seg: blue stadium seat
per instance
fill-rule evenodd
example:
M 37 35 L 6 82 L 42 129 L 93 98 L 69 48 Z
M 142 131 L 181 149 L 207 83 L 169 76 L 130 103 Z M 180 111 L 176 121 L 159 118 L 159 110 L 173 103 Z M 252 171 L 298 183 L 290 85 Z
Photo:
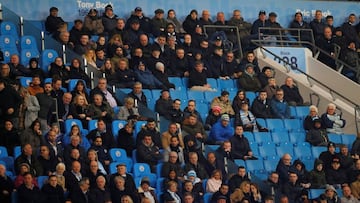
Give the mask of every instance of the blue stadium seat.
M 275 148 L 275 144 L 271 142 L 265 142 L 267 143 L 263 143 L 261 147 L 260 145 L 259 148 L 260 156 L 264 158 L 265 159 L 267 159 L 267 157 L 272 156 L 277 156 L 277 154 Z
M 256 96 L 255 92 L 250 91 L 246 91 L 246 96 L 249 100 L 250 104 L 248 105 L 252 106 L 251 105 L 257 96 Z
M 89 131 L 93 130 L 97 128 L 97 120 L 89 120 L 88 125 L 88 131 L 91 132 Z
M 267 125 L 265 119 L 261 118 L 256 118 L 257 123 L 261 126 L 265 128 L 267 127 Z
M 353 143 L 356 139 L 356 135 L 350 134 L 345 134 L 341 135 L 342 139 L 342 143 L 349 146 L 352 146 Z
M 128 158 L 125 150 L 121 148 L 111 148 L 109 152 L 110 156 L 114 162 L 120 162 L 127 159 Z
M 135 124 L 134 134 L 136 134 L 136 135 L 141 131 L 142 127 L 146 125 L 146 121 L 137 121 Z
M 216 79 L 212 78 L 207 78 L 207 83 L 209 84 L 211 88 L 215 88 L 218 89 L 218 83 Z
M 11 156 L 3 156 L 4 154 L 0 157 L 0 161 L 4 163 L 7 169 L 7 171 L 15 172 L 14 167 L 14 158 Z M 4 153 L 4 151 L 0 151 L 3 153 Z
M 132 90 L 131 88 L 120 88 L 117 90 L 121 91 L 126 94 L 130 93 Z
M 254 156 L 259 157 L 260 155 L 259 151 L 259 147 L 257 143 L 255 142 L 250 142 L 249 144 Z
M 8 154 L 7 150 L 5 146 L 0 146 L 0 157 L 7 157 L 8 155 Z
M 66 134 L 70 133 L 71 129 L 73 125 L 78 125 L 81 131 L 83 132 L 83 128 L 82 123 L 80 120 L 76 119 L 69 119 L 65 120 L 65 132 Z
M 145 95 L 147 99 L 152 99 L 153 98 L 151 90 L 147 89 L 143 89 L 142 91 L 144 95 Z M 157 98 L 156 98 L 154 99 L 159 99 Z
M 39 58 L 40 53 L 39 52 L 37 49 L 22 49 L 20 53 L 21 63 L 22 64 L 26 66 L 28 65 L 31 58 Z
M 296 107 L 294 106 L 290 106 L 290 112 L 291 116 L 297 118 L 298 116 L 297 117 Z
M 40 189 L 42 188 L 44 184 L 46 184 L 48 180 L 48 176 L 38 176 L 37 179 L 38 185 Z
M 15 37 L 11 35 L 0 35 L 0 48 L 3 49 L 17 49 L 17 45 Z
M 223 91 L 224 90 L 228 91 L 229 90 L 234 89 L 237 87 L 233 85 L 235 84 L 234 83 L 232 79 L 227 80 L 219 79 L 217 80 L 218 84 L 219 88 L 218 86 L 219 91 Z
M 169 82 L 174 84 L 176 89 L 186 89 L 186 88 L 183 83 L 182 79 L 179 77 L 168 77 Z
M 253 182 L 259 181 L 257 180 L 263 181 L 267 180 L 269 176 L 268 171 L 264 170 L 257 170 L 253 172 L 252 173 L 252 177 L 251 177 Z
M 203 120 L 204 122 L 206 118 L 205 115 L 207 115 L 209 111 L 209 104 L 205 103 L 197 103 L 196 105 L 196 109 L 200 114 Z
M 257 160 L 247 160 L 245 161 L 246 165 L 246 169 L 250 172 L 256 171 L 259 170 L 265 170 L 264 167 L 263 160 L 259 160 L 261 159 Z
M 19 36 L 18 32 L 17 27 L 14 23 L 7 21 L 3 21 L 2 23 L 1 21 L 0 30 L 0 34 L 2 35 L 6 35 L 13 36 L 17 42 L 19 40 Z
M 325 193 L 325 190 L 323 189 L 310 189 L 309 192 L 309 197 L 310 199 L 314 199 L 318 198 L 321 194 Z
M 274 132 L 283 131 L 288 131 L 284 128 L 284 124 L 282 119 L 266 119 L 267 127 L 270 131 Z
M 4 62 L 6 63 L 10 62 L 11 55 L 15 55 L 13 54 L 19 55 L 19 53 L 16 47 L 14 48 L 1 48 L 0 46 L 0 48 L 3 52 L 4 58 Z M 1 45 L 1 41 L 0 43 Z
M 146 163 L 135 163 L 133 166 L 133 171 L 134 177 L 141 177 L 149 175 L 148 174 L 153 174 L 156 178 L 156 174 L 152 173 L 151 173 L 150 166 Z
M 30 84 L 32 81 L 32 77 L 20 77 L 19 79 L 21 86 L 27 88 Z
M 155 98 L 151 99 L 150 100 L 148 99 L 147 101 L 147 105 L 150 110 L 154 112 L 155 112 L 155 108 L 156 102 Z
M 54 62 L 56 57 L 58 57 L 58 53 L 55 50 L 51 49 L 47 49 L 43 50 L 40 56 L 40 66 L 42 70 L 46 73 L 50 72 L 49 71 L 49 65 L 53 62 Z
M 183 77 L 182 80 L 182 82 L 186 90 L 189 86 L 189 78 L 187 77 Z
M 280 145 L 276 147 L 276 151 L 278 156 L 281 157 L 285 154 L 287 153 L 288 154 L 293 157 L 294 155 L 293 145 L 290 143 L 289 143 L 284 142 L 280 143 Z
M 156 166 L 156 173 L 157 177 L 161 177 L 162 167 L 163 167 L 163 163 L 158 163 Z
M 215 97 L 219 97 L 220 95 L 220 93 L 218 92 L 212 92 L 206 91 L 208 92 L 204 92 L 205 99 L 208 103 L 212 103 L 211 102 Z
M 272 142 L 271 134 L 268 132 L 256 132 L 252 133 L 254 134 L 255 143 L 256 141 L 260 146 L 263 143 Z
M 312 171 L 310 170 L 314 169 L 314 160 L 316 160 L 312 158 L 310 159 L 301 159 L 301 160 L 304 164 L 307 171 Z
M 210 152 L 214 152 L 218 149 L 220 145 L 205 145 L 205 155 L 206 155 Z
M 312 156 L 315 158 L 319 158 L 319 155 L 322 153 L 320 152 L 327 151 L 327 147 L 317 146 L 318 147 L 312 146 L 311 151 L 312 149 Z
M 151 91 L 153 100 L 155 101 L 160 98 L 161 94 L 161 91 L 163 90 L 157 89 L 152 89 Z
M 312 151 L 310 146 L 302 144 L 299 144 L 293 148 L 294 152 L 294 156 L 301 159 L 309 159 L 313 157 L 312 155 Z
M 342 143 L 342 136 L 338 134 L 332 133 L 328 133 L 328 137 L 331 142 L 338 143 L 338 144 Z
M 22 50 L 25 49 L 33 49 L 38 51 L 39 53 L 38 49 L 39 51 L 37 44 L 37 43 L 34 36 L 30 35 L 25 35 L 21 37 L 20 43 L 20 47 Z
M 186 100 L 188 99 L 187 95 L 186 90 L 170 90 L 170 95 L 173 100 L 175 99 Z
M 244 166 L 245 168 L 245 161 L 241 159 L 235 159 L 234 162 L 237 166 Z
M 15 160 L 17 157 L 21 155 L 21 146 L 15 146 L 13 150 L 14 150 L 14 154 L 13 152 L 14 155 Z
M 205 193 L 203 197 L 204 203 L 210 203 L 211 201 L 211 199 L 213 195 L 213 193 Z
M 278 132 L 273 132 L 271 133 L 273 142 L 276 144 L 278 144 L 286 142 L 288 142 L 286 143 L 290 142 L 288 132 L 284 131 L 282 132 L 276 131 Z
M 11 203 L 18 203 L 18 193 L 15 189 L 11 194 Z
M 301 120 L 297 119 L 285 119 L 283 120 L 285 128 L 290 132 L 304 132 L 303 125 L 301 122 Z
M 30 22 L 37 28 L 41 31 L 45 31 L 45 28 L 44 21 L 38 20 L 31 20 Z
M 297 133 L 295 132 L 289 132 L 289 136 L 290 142 L 294 144 L 295 146 L 298 143 L 305 142 L 305 138 L 306 136 L 304 132 L 300 133 L 302 132 Z
M 123 120 L 114 120 L 112 123 L 112 132 L 114 136 L 117 136 L 118 135 L 118 131 L 125 126 L 127 122 Z
M 188 99 L 192 99 L 197 101 L 197 103 L 205 101 L 204 93 L 201 91 L 194 91 L 191 90 L 187 91 L 187 93 Z
M 307 106 L 299 106 L 295 107 L 296 109 L 296 111 L 297 117 L 301 118 L 305 118 L 309 113 L 309 107 Z
M 245 131 L 243 134 L 243 136 L 247 138 L 250 144 L 250 142 L 255 142 L 254 136 L 252 132 Z
M 277 162 L 273 160 L 263 160 L 265 170 L 269 172 L 275 171 L 277 166 Z

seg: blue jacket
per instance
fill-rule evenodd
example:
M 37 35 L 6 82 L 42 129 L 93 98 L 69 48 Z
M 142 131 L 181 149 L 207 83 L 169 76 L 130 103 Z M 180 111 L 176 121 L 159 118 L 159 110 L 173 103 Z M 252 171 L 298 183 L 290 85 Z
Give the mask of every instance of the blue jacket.
M 234 133 L 234 129 L 228 124 L 225 128 L 221 123 L 221 119 L 219 119 L 219 121 L 214 124 L 211 129 L 210 134 L 210 138 L 214 141 L 224 141 L 228 140 L 232 137 Z
M 273 114 L 275 118 L 279 118 L 284 119 L 289 118 L 291 117 L 290 110 L 290 109 L 286 101 L 284 100 L 281 102 L 275 98 L 271 100 L 271 109 Z
M 134 72 L 136 77 L 137 81 L 141 82 L 142 84 L 154 87 L 161 87 L 163 84 L 156 78 L 155 77 L 148 69 L 145 69 L 145 71 L 140 71 L 140 70 L 136 68 Z

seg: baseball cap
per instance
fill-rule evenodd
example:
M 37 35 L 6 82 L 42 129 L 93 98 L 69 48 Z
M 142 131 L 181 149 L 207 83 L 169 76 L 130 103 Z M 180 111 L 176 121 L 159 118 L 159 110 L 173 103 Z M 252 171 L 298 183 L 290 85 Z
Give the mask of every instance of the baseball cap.
M 264 10 L 260 10 L 259 13 L 259 15 L 266 15 L 266 12 Z
M 135 12 L 138 11 L 142 11 L 142 8 L 140 7 L 136 7 L 134 10 Z
M 275 12 L 271 12 L 270 14 L 269 12 L 269 17 L 277 17 L 277 14 Z
M 164 10 L 162 9 L 156 9 L 155 11 L 155 15 L 156 14 L 164 13 Z
M 108 4 L 105 8 L 105 12 L 107 10 L 113 10 L 113 9 L 112 5 Z
M 229 121 L 230 119 L 229 115 L 228 114 L 224 114 L 221 116 L 221 120 Z

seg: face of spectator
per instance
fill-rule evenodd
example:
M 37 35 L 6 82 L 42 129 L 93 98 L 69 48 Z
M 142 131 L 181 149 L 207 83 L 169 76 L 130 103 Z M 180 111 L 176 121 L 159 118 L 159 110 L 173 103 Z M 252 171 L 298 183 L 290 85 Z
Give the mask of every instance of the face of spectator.
M 117 29 L 122 30 L 125 28 L 125 24 L 124 20 L 120 19 L 122 20 L 118 20 L 117 23 Z
M 89 42 L 89 36 L 87 35 L 82 35 L 80 39 L 80 43 L 83 45 L 87 45 Z
M 166 38 L 162 36 L 161 36 L 157 38 L 158 44 L 162 46 L 166 44 Z
M 9 76 L 10 70 L 10 68 L 8 64 L 3 64 L 1 67 L 1 74 L 4 78 L 5 77 Z
M 173 107 L 175 110 L 179 110 L 181 105 L 181 102 L 177 100 L 173 102 Z
M 80 137 L 78 136 L 74 136 L 71 140 L 72 147 L 73 146 L 78 146 L 80 143 Z
M 187 44 L 191 44 L 192 40 L 191 35 L 187 34 L 184 36 L 184 43 Z
M 202 63 L 198 63 L 196 64 L 195 65 L 195 70 L 200 73 L 202 72 L 204 68 Z
M 97 123 L 97 129 L 100 131 L 104 131 L 106 129 L 106 125 L 105 122 L 101 121 Z
M 179 140 L 176 138 L 171 138 L 170 145 L 174 147 L 178 146 L 179 144 Z
M 274 183 L 278 183 L 279 179 L 279 175 L 274 173 L 270 175 L 269 179 Z
M 187 192 L 191 192 L 193 190 L 193 186 L 191 182 L 186 182 L 184 186 L 184 188 Z
M 121 165 L 117 167 L 117 170 L 118 174 L 122 175 L 126 174 L 126 166 L 122 165 Z
M 54 17 L 57 17 L 58 15 L 58 10 L 52 9 L 54 10 L 50 11 L 50 15 Z
M 318 171 L 322 171 L 323 167 L 323 164 L 318 164 L 316 167 L 316 168 Z
M 189 119 L 189 124 L 194 126 L 195 124 L 196 126 L 197 120 L 198 119 L 193 116 L 190 116 Z
M 237 20 L 240 20 L 241 18 L 241 12 L 239 11 L 234 11 L 233 14 L 233 18 Z
M 139 39 L 141 45 L 144 46 L 148 45 L 148 37 L 145 35 L 141 35 Z
M 79 173 L 81 169 L 81 166 L 79 162 L 75 161 L 76 162 L 73 162 L 72 166 L 72 170 L 77 173 Z
M 71 158 L 76 159 L 74 160 L 78 160 L 80 158 L 80 154 L 78 149 L 74 149 L 71 151 L 71 155 L 70 153 Z
M 276 94 L 276 98 L 279 100 L 283 100 L 284 95 L 283 91 L 277 91 Z
M 221 101 L 225 102 L 229 101 L 229 96 L 227 93 L 226 95 L 222 95 L 220 98 Z
M 280 199 L 280 203 L 289 203 L 289 201 L 287 197 L 283 197 Z
M 351 191 L 350 187 L 346 186 L 344 186 L 343 189 L 343 195 L 346 197 L 350 197 L 351 193 Z
M 348 148 L 345 146 L 346 147 L 341 147 L 340 151 L 342 155 L 343 155 L 347 156 L 349 151 L 348 152 Z
M 101 189 L 105 188 L 105 184 L 106 184 L 105 178 L 101 177 L 102 178 L 98 178 L 96 179 L 97 187 Z
M 72 99 L 72 95 L 68 93 L 69 94 L 64 94 L 63 97 L 63 103 L 66 104 L 70 104 Z
M 173 124 L 169 126 L 169 131 L 171 134 L 175 134 L 177 131 L 177 126 L 174 124 Z
M 152 140 L 151 136 L 145 136 L 143 140 L 145 145 L 151 145 L 152 144 Z
M 235 131 L 236 135 L 241 136 L 243 135 L 243 127 L 241 126 L 236 126 Z
M 142 85 L 138 84 L 134 85 L 134 86 L 133 90 L 135 94 L 140 94 L 142 91 Z
M 225 127 L 229 125 L 229 121 L 227 120 L 221 120 L 222 127 L 223 126 Z
M 331 199 L 334 197 L 335 193 L 333 190 L 329 189 L 327 191 L 326 189 L 325 195 Z
M 333 106 L 328 106 L 327 110 L 327 114 L 332 115 L 336 114 L 335 113 L 336 108 Z
M 225 20 L 224 13 L 220 12 L 218 13 L 217 14 L 217 18 L 216 16 L 217 21 L 221 22 L 225 22 Z
M 0 164 L 0 177 L 5 177 L 6 173 L 6 169 L 4 165 Z
M 44 87 L 44 92 L 47 93 L 51 92 L 52 88 L 51 84 L 45 84 Z
M 332 31 L 331 28 L 327 27 L 324 29 L 324 37 L 327 39 L 331 39 L 332 35 Z
M 247 60 L 250 64 L 251 63 L 255 60 L 255 55 L 253 53 L 249 53 L 247 56 Z
M 191 164 L 195 164 L 195 166 L 198 162 L 198 158 L 196 154 L 194 154 L 188 158 L 190 159 L 189 160 Z
M 33 77 L 32 82 L 32 84 L 36 86 L 41 84 L 40 78 L 38 77 Z
M 241 109 L 246 112 L 248 112 L 249 108 L 249 105 L 245 103 L 241 105 Z
M 207 155 L 207 159 L 209 163 L 215 163 L 216 159 L 216 158 L 214 153 L 210 153 Z
M 333 18 L 327 18 L 326 20 L 326 24 L 330 26 L 334 25 L 333 24 Z
M 340 167 L 340 163 L 338 162 L 332 162 L 331 165 L 334 170 L 338 170 Z
M 19 56 L 15 55 L 12 55 L 10 59 L 10 63 L 15 64 L 15 65 L 19 64 Z
M 176 163 L 178 157 L 176 153 L 171 153 L 169 156 L 169 162 L 172 163 Z
M 24 146 L 23 151 L 26 156 L 31 156 L 33 151 L 32 148 L 33 147 L 29 144 L 28 144 Z
M 24 184 L 27 186 L 31 186 L 32 184 L 33 178 L 31 174 L 26 174 L 28 175 L 24 176 Z
M 291 156 L 289 154 L 285 154 L 282 159 L 283 163 L 287 166 L 290 166 L 291 164 Z
M 102 105 L 103 99 L 101 95 L 95 95 L 94 98 L 94 104 L 97 106 L 101 106 Z
M 69 42 L 70 33 L 68 32 L 64 32 L 60 34 L 60 39 L 64 44 L 65 42 L 65 44 Z
M 355 15 L 351 15 L 349 18 L 349 22 L 351 23 L 355 23 L 356 21 L 356 16 Z
M 41 146 L 40 149 L 40 155 L 43 157 L 48 157 L 49 155 L 49 151 L 48 147 L 44 146 Z
M 8 121 L 6 121 L 5 124 L 5 128 L 7 131 L 11 131 L 13 129 L 13 125 L 12 122 Z
M 261 14 L 260 16 L 259 14 L 259 20 L 261 21 L 265 21 L 266 19 L 266 15 L 265 14 Z
M 298 22 L 302 22 L 302 15 L 298 13 L 298 14 L 295 15 L 295 20 Z
M 226 61 L 230 63 L 234 60 L 234 54 L 232 53 L 227 53 L 226 57 Z
M 146 124 L 148 129 L 150 130 L 154 130 L 156 127 L 156 123 L 154 122 L 149 122 Z
M 298 181 L 298 176 L 294 173 L 290 173 L 292 174 L 289 174 L 289 181 L 292 183 L 296 183 L 297 179 Z
M 117 179 L 115 183 L 116 187 L 116 188 L 120 189 L 121 187 L 121 189 L 125 187 L 125 181 L 122 179 Z
M 244 168 L 239 168 L 238 170 L 238 174 L 240 177 L 244 177 L 246 174 L 246 169 Z
M 63 64 L 63 63 L 62 59 L 58 57 L 58 58 L 55 59 L 55 64 L 58 66 L 62 66 Z
M 317 115 L 317 111 L 313 108 L 311 109 L 310 110 L 309 116 L 310 115 L 312 117 L 316 116 Z
M 193 203 L 194 202 L 194 198 L 190 195 L 186 195 L 184 198 L 184 203 Z
M 140 24 L 136 22 L 132 23 L 131 24 L 131 29 L 135 31 L 139 30 L 140 26 Z
M 49 183 L 52 187 L 56 187 L 57 185 L 57 177 L 53 176 L 49 178 Z
M 188 102 L 188 106 L 187 107 L 190 112 L 193 112 L 195 109 L 195 102 L 191 101 L 192 102 Z
M 82 30 L 83 26 L 83 23 L 81 22 L 76 22 L 74 26 L 76 28 L 74 29 L 81 30 Z
M 322 12 L 321 11 L 317 11 L 315 14 L 315 19 L 320 21 L 322 18 Z

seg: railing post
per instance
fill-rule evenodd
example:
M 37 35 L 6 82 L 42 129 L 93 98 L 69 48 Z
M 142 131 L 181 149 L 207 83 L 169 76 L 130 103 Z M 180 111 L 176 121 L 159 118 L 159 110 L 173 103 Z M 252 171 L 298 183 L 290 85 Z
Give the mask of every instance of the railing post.
M 44 31 L 41 31 L 41 50 L 44 51 L 45 49 L 45 38 L 44 40 L 45 36 L 45 35 Z
M 23 28 L 24 24 L 24 20 L 22 16 L 20 16 L 20 36 L 24 36 L 24 26 Z

